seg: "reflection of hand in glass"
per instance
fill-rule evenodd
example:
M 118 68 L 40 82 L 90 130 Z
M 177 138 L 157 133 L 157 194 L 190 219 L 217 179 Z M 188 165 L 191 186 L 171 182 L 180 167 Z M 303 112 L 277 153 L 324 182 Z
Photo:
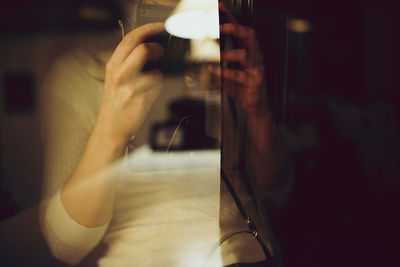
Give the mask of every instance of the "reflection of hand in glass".
M 221 77 L 222 90 L 239 104 L 247 116 L 247 121 L 249 137 L 249 146 L 246 148 L 253 168 L 259 184 L 263 192 L 267 194 L 272 191 L 279 190 L 283 185 L 287 183 L 287 167 L 286 169 L 287 156 L 286 149 L 283 141 L 276 131 L 272 119 L 271 111 L 268 103 L 267 92 L 265 84 L 263 58 L 255 32 L 252 28 L 238 24 L 234 18 L 221 2 L 219 8 L 224 13 L 230 22 L 220 25 L 221 43 L 226 43 L 226 38 L 234 38 L 238 41 L 233 43 L 239 45 L 230 49 L 221 51 L 221 67 L 209 67 L 211 72 Z M 232 65 L 240 65 L 233 69 Z
M 266 110 L 261 110 L 260 108 L 265 109 L 267 105 L 265 89 L 263 59 L 254 30 L 251 28 L 238 24 L 234 18 L 221 2 L 220 4 L 220 10 L 226 14 L 230 22 L 220 26 L 221 42 L 225 43 L 224 39 L 230 36 L 239 40 L 240 44 L 240 48 L 234 48 L 227 50 L 221 51 L 221 55 L 222 67 L 227 62 L 228 67 L 216 68 L 209 68 L 214 73 L 221 76 L 223 89 L 227 94 L 237 101 L 249 116 L 253 116 L 265 114 Z M 237 70 L 229 67 L 230 63 L 235 63 L 241 65 Z

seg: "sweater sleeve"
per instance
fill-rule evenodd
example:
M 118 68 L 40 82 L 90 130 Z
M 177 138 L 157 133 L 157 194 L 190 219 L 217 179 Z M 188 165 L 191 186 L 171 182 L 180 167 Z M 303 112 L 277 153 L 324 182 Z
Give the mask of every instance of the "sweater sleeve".
M 44 211 L 44 215 L 42 219 L 42 230 L 46 238 L 47 243 L 53 256 L 66 263 L 74 265 L 80 262 L 101 240 L 105 231 L 106 231 L 108 224 L 99 227 L 89 228 L 81 225 L 73 220 L 66 211 L 61 201 L 60 191 L 59 191 L 50 199 L 49 199 Z
M 107 224 L 99 227 L 89 228 L 81 225 L 72 219 L 64 207 L 61 198 L 61 189 L 76 167 L 84 150 L 93 126 L 97 112 L 98 95 L 100 91 L 97 90 L 96 85 L 82 69 L 83 67 L 68 55 L 56 61 L 41 89 L 41 102 L 42 134 L 45 151 L 44 164 L 44 180 L 42 188 L 42 199 L 40 211 L 40 222 L 42 232 L 52 254 L 58 259 L 69 264 L 78 264 L 100 242 L 107 228 Z M 95 95 L 91 99 L 90 94 Z

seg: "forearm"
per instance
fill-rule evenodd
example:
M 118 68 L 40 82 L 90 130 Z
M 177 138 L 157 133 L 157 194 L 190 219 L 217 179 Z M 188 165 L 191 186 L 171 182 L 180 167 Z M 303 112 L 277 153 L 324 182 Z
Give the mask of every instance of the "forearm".
M 248 119 L 248 123 L 250 142 L 249 155 L 251 163 L 253 169 L 262 193 L 266 193 L 280 189 L 287 183 L 290 177 L 289 158 L 284 140 L 282 138 L 277 132 L 274 127 L 270 113 L 267 112 L 261 115 L 249 116 Z
M 85 150 L 74 172 L 62 189 L 62 201 L 67 211 L 74 220 L 85 226 L 94 227 L 104 224 L 111 219 L 117 181 L 115 174 L 110 175 L 102 171 L 122 156 L 130 137 L 134 135 L 145 118 L 154 101 L 162 90 L 162 72 L 155 70 L 147 72 L 142 72 L 142 68 L 148 60 L 156 60 L 164 53 L 161 45 L 154 43 L 141 43 L 146 39 L 163 31 L 164 27 L 162 23 L 154 23 L 142 26 L 129 33 L 118 45 L 105 67 L 105 77 L 103 98 L 95 127 L 90 137 Z
M 107 139 L 100 127 L 95 127 L 90 137 L 84 152 L 76 168 L 71 176 L 62 188 L 61 196 L 62 202 L 67 212 L 75 221 L 84 226 L 89 227 L 95 227 L 100 226 L 108 222 L 111 218 L 113 210 L 113 206 L 118 178 L 113 173 L 112 175 L 105 171 L 111 164 L 120 158 L 123 154 L 125 146 L 124 142 L 117 140 Z

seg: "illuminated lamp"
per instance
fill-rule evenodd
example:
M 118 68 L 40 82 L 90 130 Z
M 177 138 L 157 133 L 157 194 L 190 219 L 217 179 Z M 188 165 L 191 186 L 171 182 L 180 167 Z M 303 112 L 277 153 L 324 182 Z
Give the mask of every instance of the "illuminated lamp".
M 165 25 L 166 31 L 175 36 L 187 39 L 203 39 L 208 38 L 215 39 L 219 39 L 219 25 L 218 4 L 218 0 L 182 0 L 176 7 L 169 18 L 166 20 Z

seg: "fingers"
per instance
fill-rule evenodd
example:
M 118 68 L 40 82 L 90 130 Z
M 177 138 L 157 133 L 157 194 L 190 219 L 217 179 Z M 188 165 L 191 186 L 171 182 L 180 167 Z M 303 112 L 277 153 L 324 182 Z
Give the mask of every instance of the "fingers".
M 222 2 L 219 2 L 219 10 L 224 13 L 227 17 L 228 21 L 235 23 L 237 23 L 237 21 L 230 11 L 228 10 Z
M 153 71 L 146 72 L 135 78 L 134 82 L 131 83 L 130 89 L 133 94 L 136 95 L 147 92 L 152 91 L 150 90 L 156 91 L 160 91 L 162 87 L 162 73 L 158 70 L 151 70 Z
M 148 38 L 163 31 L 164 28 L 162 23 L 155 23 L 142 26 L 125 36 L 116 49 L 110 60 L 106 63 L 106 70 L 103 99 L 99 114 L 99 120 L 110 128 L 110 132 L 112 136 L 126 143 L 132 135 L 136 133 L 162 88 L 162 73 L 158 70 L 147 72 L 142 72 L 142 68 L 145 63 L 150 60 L 155 60 L 159 58 L 163 52 L 163 48 L 158 43 L 142 43 Z
M 244 71 L 231 69 L 223 68 L 219 67 L 209 66 L 208 69 L 210 72 L 217 76 L 221 77 L 222 81 L 226 81 L 227 80 L 238 83 L 243 84 L 245 84 L 247 79 L 246 80 L 247 76 L 246 73 Z
M 262 86 L 264 81 L 264 68 L 262 67 L 254 68 L 250 68 L 245 70 L 238 70 L 225 68 L 210 66 L 209 65 L 208 69 L 211 73 L 221 78 L 223 82 L 223 87 L 230 91 L 230 87 L 235 87 L 239 85 L 242 89 L 243 93 L 250 92 L 255 90 L 259 90 Z
M 248 76 L 246 72 L 244 71 L 231 69 L 227 69 L 223 68 L 221 72 L 221 75 L 220 75 L 223 80 L 228 80 L 244 85 L 248 83 Z
M 134 77 L 133 73 L 139 73 L 142 69 L 145 64 L 149 61 L 154 61 L 160 58 L 163 53 L 164 49 L 160 44 L 156 43 L 143 43 L 138 45 L 127 58 L 121 67 L 121 71 L 122 75 L 129 77 Z
M 227 23 L 225 24 L 220 25 L 220 33 L 223 34 L 232 35 L 243 40 L 244 41 L 252 41 L 255 37 L 254 29 L 246 27 L 236 23 Z
M 221 51 L 221 60 L 223 61 L 236 62 L 240 62 L 243 67 L 247 67 L 248 64 L 247 59 L 247 54 L 245 49 L 231 49 L 233 50 Z
M 112 62 L 115 64 L 122 64 L 125 60 L 132 52 L 136 47 L 150 37 L 164 31 L 164 23 L 150 23 L 137 28 L 129 33 L 125 37 L 119 44 L 110 60 Z
M 142 113 L 146 114 L 151 107 L 153 103 L 159 95 L 163 87 L 163 84 L 161 80 L 158 75 L 153 73 L 154 71 L 144 74 L 137 78 L 134 83 L 129 86 L 130 93 L 129 91 L 129 106 L 131 106 L 136 114 L 142 114 Z
M 241 70 L 237 70 L 218 67 L 213 66 L 209 66 L 208 69 L 211 73 L 220 77 L 221 77 L 223 91 L 229 96 L 236 100 L 249 115 L 257 114 L 259 108 L 262 103 L 266 103 L 266 97 L 262 94 L 265 93 L 264 89 L 264 79 L 263 74 L 264 70 L 262 67 L 256 68 L 250 68 L 245 71 Z
M 263 57 L 258 45 L 258 41 L 255 34 L 254 29 L 250 28 L 234 23 L 228 23 L 220 26 L 220 31 L 221 35 L 231 35 L 240 39 L 241 40 L 245 51 L 247 51 L 247 57 L 245 61 L 246 66 L 255 66 L 258 64 L 262 64 Z

